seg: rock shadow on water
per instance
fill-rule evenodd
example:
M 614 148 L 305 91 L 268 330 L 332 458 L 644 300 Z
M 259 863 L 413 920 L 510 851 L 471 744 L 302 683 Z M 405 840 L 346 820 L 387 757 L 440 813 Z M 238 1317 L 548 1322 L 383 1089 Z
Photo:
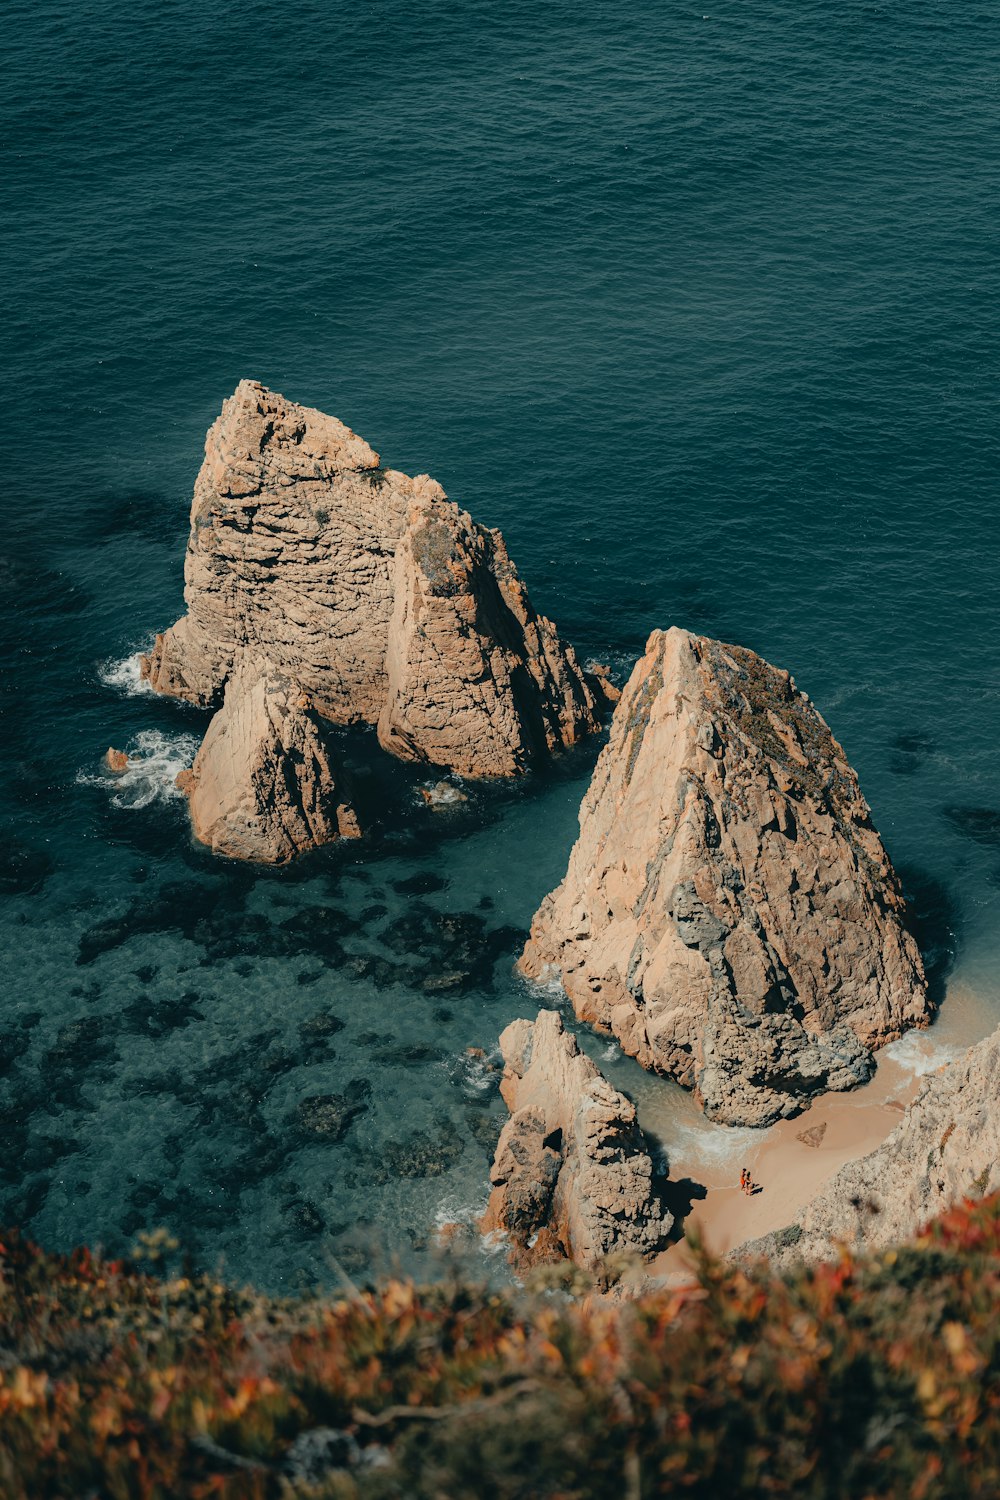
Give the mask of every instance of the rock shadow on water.
M 952 828 L 959 834 L 984 848 L 995 851 L 1000 850 L 1000 810 L 986 807 L 963 805 L 947 805 L 942 810 L 942 815 Z
M 106 542 L 119 543 L 124 536 L 140 536 L 150 541 L 161 542 L 173 549 L 176 543 L 178 511 L 175 501 L 171 496 L 152 491 L 129 490 L 109 493 L 105 491 L 85 496 L 70 511 L 77 542 L 82 546 L 99 546 Z
M 928 758 L 937 748 L 935 741 L 927 734 L 918 730 L 898 732 L 890 741 L 890 751 L 889 769 L 894 775 L 912 776 L 922 769 Z
M 954 968 L 961 945 L 962 921 L 960 909 L 948 886 L 937 877 L 918 867 L 903 866 L 898 871 L 907 905 L 907 921 L 922 955 L 928 988 L 928 995 L 934 1010 L 938 1010 L 944 998 L 947 981 Z

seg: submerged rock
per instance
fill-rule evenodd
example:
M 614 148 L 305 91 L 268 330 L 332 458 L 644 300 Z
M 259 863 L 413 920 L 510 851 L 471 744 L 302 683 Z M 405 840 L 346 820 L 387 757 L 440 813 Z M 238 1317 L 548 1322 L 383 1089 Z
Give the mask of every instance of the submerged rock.
M 966 1198 L 979 1198 L 1000 1188 L 1000 1030 L 927 1079 L 892 1133 L 873 1153 L 845 1165 L 800 1213 L 796 1224 L 740 1246 L 734 1255 L 748 1258 L 763 1254 L 780 1263 L 833 1258 L 839 1242 L 874 1250 L 910 1239 L 921 1227 Z
M 675 629 L 653 632 L 616 709 L 610 735 L 581 808 L 580 831 L 563 883 L 541 904 L 520 963 L 530 977 L 557 970 L 579 1016 L 611 1032 L 643 1064 L 698 1090 L 707 1113 L 723 1122 L 758 1126 L 796 1113 L 819 1091 L 850 1089 L 872 1076 L 872 1050 L 929 1020 L 931 1010 L 919 950 L 904 924 L 904 898 L 855 776 L 824 720 L 791 678 L 750 651 Z
M 291 679 L 266 658 L 248 653 L 241 657 L 227 683 L 223 705 L 214 716 L 190 772 L 183 772 L 177 782 L 188 796 L 194 835 L 216 853 L 256 862 L 283 863 L 304 850 L 341 837 L 355 837 L 361 832 L 354 812 L 339 793 L 333 768 L 308 697 Z
M 367 1080 L 353 1080 L 342 1094 L 311 1095 L 299 1101 L 296 1112 L 296 1119 L 300 1132 L 306 1137 L 332 1142 L 341 1140 L 355 1118 L 368 1109 L 372 1090 Z
M 242 381 L 209 432 L 204 462 L 195 485 L 185 571 L 187 614 L 157 640 L 141 669 L 156 690 L 204 706 L 214 705 L 238 672 L 282 674 L 306 694 L 315 713 L 338 724 L 377 724 L 380 741 L 396 755 L 477 777 L 512 776 L 540 755 L 571 745 L 594 730 L 614 692 L 601 675 L 585 673 L 549 621 L 534 612 L 498 533 L 483 528 L 447 499 L 436 481 L 382 469 L 377 453 L 335 418 L 295 404 L 251 381 Z M 254 858 L 268 859 L 266 840 Z
M 565 1029 L 557 1012 L 541 1011 L 534 1023 L 519 1019 L 506 1028 L 500 1039 L 506 1067 L 500 1089 L 512 1115 L 500 1134 L 491 1175 L 492 1192 L 481 1230 L 506 1230 L 515 1246 L 515 1257 L 525 1264 L 562 1255 L 592 1269 L 608 1254 L 628 1252 L 649 1256 L 664 1246 L 674 1220 L 657 1193 L 652 1160 L 639 1128 L 633 1103 L 612 1087 Z

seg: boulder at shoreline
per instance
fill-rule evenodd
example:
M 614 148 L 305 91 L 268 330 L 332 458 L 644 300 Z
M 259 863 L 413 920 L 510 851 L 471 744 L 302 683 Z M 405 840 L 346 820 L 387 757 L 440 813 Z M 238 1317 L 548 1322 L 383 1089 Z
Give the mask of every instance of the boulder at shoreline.
M 491 1175 L 492 1191 L 481 1229 L 508 1233 L 519 1266 L 565 1257 L 592 1271 L 605 1256 L 623 1253 L 649 1257 L 665 1246 L 674 1220 L 660 1198 L 651 1154 L 638 1125 L 634 1105 L 608 1082 L 565 1029 L 557 1012 L 542 1010 L 534 1023 L 519 1019 L 507 1027 L 499 1040 L 506 1067 L 500 1089 L 512 1115 L 499 1138 Z

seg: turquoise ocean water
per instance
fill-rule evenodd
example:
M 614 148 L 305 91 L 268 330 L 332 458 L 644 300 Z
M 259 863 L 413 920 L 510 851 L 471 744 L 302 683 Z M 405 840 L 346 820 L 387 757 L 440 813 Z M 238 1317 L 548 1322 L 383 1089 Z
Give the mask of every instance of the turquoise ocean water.
M 120 1251 L 146 1226 L 167 1225 L 202 1263 L 279 1288 L 395 1264 L 422 1271 L 434 1223 L 480 1205 L 502 1107 L 475 1047 L 494 1053 L 501 1026 L 539 1003 L 511 971 L 532 912 L 563 870 L 593 758 L 586 752 L 515 788 L 478 791 L 444 820 L 420 809 L 408 777 L 378 763 L 364 735 L 344 750 L 370 772 L 382 823 L 362 847 L 324 853 L 278 875 L 224 866 L 193 847 L 171 782 L 204 727 L 201 715 L 138 691 L 133 654 L 179 614 L 187 511 L 206 429 L 238 379 L 248 375 L 349 422 L 396 468 L 432 474 L 481 521 L 501 527 L 536 602 L 586 654 L 626 672 L 651 628 L 676 623 L 748 645 L 793 671 L 842 739 L 915 901 L 943 1000 L 940 1050 L 1000 1021 L 1000 759 L 997 446 L 1000 19 L 993 5 L 764 3 L 342 4 L 8 0 L 0 120 L 0 325 L 5 356 L 2 481 L 0 1214 L 54 1247 L 88 1240 Z M 697 1148 L 726 1150 L 679 1095 L 663 1146 L 697 1176 Z M 100 773 L 106 746 L 125 746 L 140 762 L 122 786 Z M 613 1076 L 643 1096 L 651 1081 L 612 1055 Z M 324 1136 L 303 1099 L 333 1096 Z

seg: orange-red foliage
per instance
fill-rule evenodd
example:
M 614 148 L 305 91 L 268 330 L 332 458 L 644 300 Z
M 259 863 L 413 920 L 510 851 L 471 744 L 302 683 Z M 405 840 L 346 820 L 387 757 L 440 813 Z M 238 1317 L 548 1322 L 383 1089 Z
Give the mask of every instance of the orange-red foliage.
M 8 1500 L 41 1500 L 47 1496 L 133 1497 L 137 1500 L 318 1494 L 343 1497 L 536 1497 L 747 1496 L 806 1497 L 994 1497 L 1000 1493 L 1000 1322 L 1000 1197 L 956 1208 L 906 1246 L 776 1277 L 764 1266 L 742 1268 L 701 1257 L 697 1284 L 627 1303 L 494 1294 L 450 1284 L 422 1290 L 397 1280 L 351 1299 L 277 1302 L 204 1280 L 156 1280 L 127 1263 L 45 1254 L 12 1231 L 0 1236 L 0 1491 Z M 348 1452 L 309 1489 L 288 1456 L 297 1437 L 319 1427 L 343 1432 Z

